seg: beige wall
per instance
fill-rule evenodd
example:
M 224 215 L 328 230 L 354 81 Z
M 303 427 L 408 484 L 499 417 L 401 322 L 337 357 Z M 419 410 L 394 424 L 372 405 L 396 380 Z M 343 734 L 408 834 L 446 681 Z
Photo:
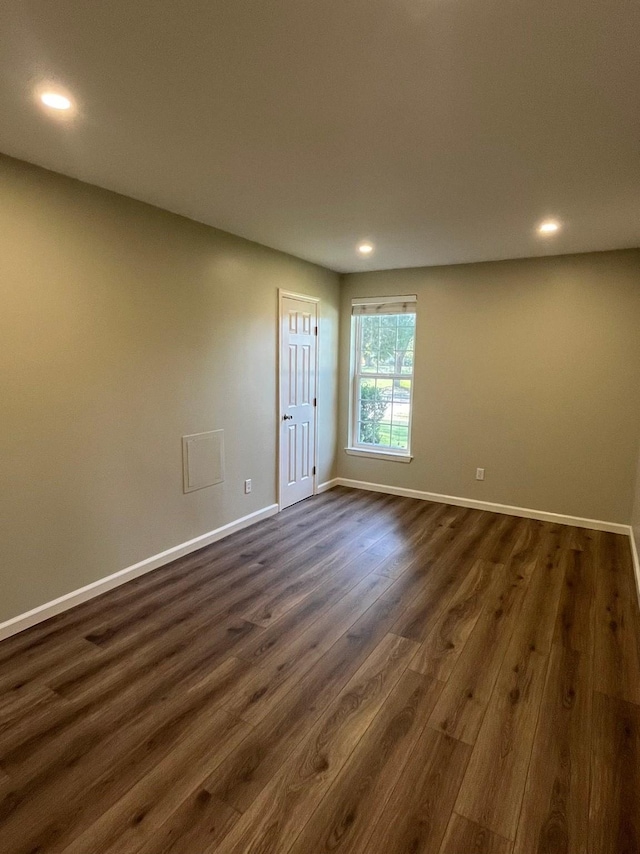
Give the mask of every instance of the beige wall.
M 343 278 L 342 316 L 347 322 L 352 297 L 416 293 L 418 297 L 417 340 L 413 432 L 414 459 L 410 464 L 362 459 L 346 455 L 349 387 L 345 370 L 341 376 L 338 472 L 341 477 L 626 524 L 630 522 L 635 473 L 631 461 L 636 459 L 640 429 L 640 250 L 348 275 Z M 349 322 L 341 324 L 341 360 L 346 367 L 349 355 Z M 484 483 L 474 480 L 477 466 L 487 469 Z
M 143 204 L 3 157 L 0 161 L 0 412 L 0 621 L 6 619 L 276 501 L 276 357 L 277 291 L 279 287 L 322 298 L 320 404 L 320 483 L 334 474 L 338 307 L 338 277 L 326 270 Z M 181 435 L 219 428 L 226 430 L 226 483 L 186 495 L 182 491 Z M 253 478 L 253 494 L 243 495 L 243 479 Z

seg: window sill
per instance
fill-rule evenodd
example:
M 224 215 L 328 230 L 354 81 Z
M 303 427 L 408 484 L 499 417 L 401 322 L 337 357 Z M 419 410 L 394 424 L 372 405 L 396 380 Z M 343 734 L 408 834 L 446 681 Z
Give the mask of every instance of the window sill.
M 386 452 L 382 451 L 348 447 L 343 450 L 349 455 L 361 457 L 406 463 L 410 463 L 413 458 L 410 454 L 402 453 L 395 453 L 391 451 Z

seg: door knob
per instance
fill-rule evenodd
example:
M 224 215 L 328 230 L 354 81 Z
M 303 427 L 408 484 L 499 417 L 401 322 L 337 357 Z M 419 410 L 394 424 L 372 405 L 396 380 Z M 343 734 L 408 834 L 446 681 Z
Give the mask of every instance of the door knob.
M 293 417 L 294 416 L 285 414 L 283 417 L 283 419 L 284 421 L 289 420 L 293 420 Z

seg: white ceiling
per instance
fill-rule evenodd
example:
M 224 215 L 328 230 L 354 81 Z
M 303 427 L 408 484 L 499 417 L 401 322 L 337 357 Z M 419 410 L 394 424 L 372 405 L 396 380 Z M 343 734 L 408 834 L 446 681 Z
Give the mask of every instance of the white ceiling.
M 154 204 L 341 271 L 415 266 L 640 246 L 640 4 L 633 0 L 222 0 L 0 0 L 0 151 Z M 77 99 L 78 114 L 65 121 L 51 119 L 36 103 L 32 91 L 44 80 L 55 80 Z M 542 240 L 534 226 L 550 215 L 565 223 L 559 235 Z M 363 237 L 375 242 L 376 252 L 365 260 L 354 249 Z

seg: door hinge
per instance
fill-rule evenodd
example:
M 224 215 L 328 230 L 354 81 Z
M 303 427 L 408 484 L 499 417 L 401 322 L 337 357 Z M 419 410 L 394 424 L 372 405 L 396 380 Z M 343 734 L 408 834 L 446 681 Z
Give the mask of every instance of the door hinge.
M 318 333 L 318 327 L 316 324 L 315 329 L 315 334 L 317 337 Z
M 315 407 L 317 407 L 317 398 L 314 398 L 313 405 Z
M 315 476 L 316 474 L 316 466 L 313 466 L 312 474 Z

